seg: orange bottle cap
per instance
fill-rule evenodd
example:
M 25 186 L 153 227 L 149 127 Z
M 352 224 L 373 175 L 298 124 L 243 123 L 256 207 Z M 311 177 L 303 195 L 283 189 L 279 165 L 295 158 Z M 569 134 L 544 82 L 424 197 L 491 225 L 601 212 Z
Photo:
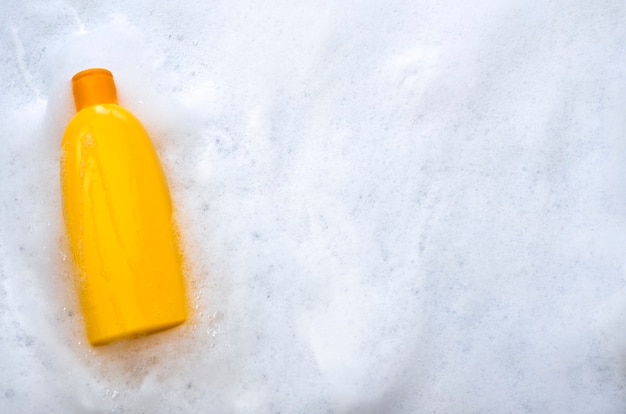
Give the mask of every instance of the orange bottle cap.
M 100 104 L 111 103 L 117 104 L 117 93 L 112 73 L 106 69 L 98 68 L 93 68 L 79 72 L 73 76 L 72 81 L 74 99 L 77 111 L 89 106 Z

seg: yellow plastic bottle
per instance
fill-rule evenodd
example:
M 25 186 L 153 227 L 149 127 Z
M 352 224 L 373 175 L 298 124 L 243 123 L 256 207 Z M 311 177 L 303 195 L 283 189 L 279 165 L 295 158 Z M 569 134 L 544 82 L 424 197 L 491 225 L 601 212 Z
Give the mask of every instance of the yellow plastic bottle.
M 77 113 L 66 128 L 62 143 L 61 174 L 65 223 L 78 276 L 77 283 L 89 341 L 94 345 L 101 345 L 115 340 L 158 331 L 179 325 L 186 320 L 187 312 L 181 253 L 178 246 L 169 191 L 159 160 L 146 132 L 138 120 L 129 111 L 117 105 L 117 94 L 112 74 L 107 69 L 90 69 L 77 73 L 72 80 Z

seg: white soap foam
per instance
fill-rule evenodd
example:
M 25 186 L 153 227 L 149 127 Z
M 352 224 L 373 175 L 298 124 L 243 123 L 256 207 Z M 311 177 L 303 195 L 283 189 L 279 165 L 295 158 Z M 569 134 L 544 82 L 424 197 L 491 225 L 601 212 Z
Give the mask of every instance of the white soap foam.
M 483 1 L 462 6 L 454 2 L 238 2 L 8 2 L 0 6 L 3 20 L 0 55 L 3 79 L 0 166 L 0 412 L 399 412 L 622 412 L 626 406 L 624 391 L 626 338 L 621 335 L 626 293 L 623 252 L 626 230 L 625 151 L 624 6 L 621 2 L 555 4 Z M 94 65 L 113 71 L 122 103 L 142 120 L 152 137 L 171 185 L 186 263 L 192 317 L 187 324 L 168 332 L 98 348 L 87 346 L 61 216 L 58 168 L 60 138 L 74 112 L 69 81 L 75 72 Z

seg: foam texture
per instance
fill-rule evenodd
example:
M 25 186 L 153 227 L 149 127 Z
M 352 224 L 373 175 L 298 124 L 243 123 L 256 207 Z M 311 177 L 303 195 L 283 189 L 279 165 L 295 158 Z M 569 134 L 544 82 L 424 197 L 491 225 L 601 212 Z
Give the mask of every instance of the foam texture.
M 579 1 L 283 1 L 26 1 L 4 0 L 0 6 L 0 308 L 0 412 L 45 413 L 626 413 L 626 71 L 626 3 L 621 0 Z M 185 255 L 192 318 L 186 325 L 167 332 L 97 348 L 88 346 L 75 291 L 60 203 L 59 162 L 61 136 L 74 111 L 69 81 L 75 72 L 96 65 L 113 71 L 122 103 L 141 119 L 153 139 L 170 184 Z

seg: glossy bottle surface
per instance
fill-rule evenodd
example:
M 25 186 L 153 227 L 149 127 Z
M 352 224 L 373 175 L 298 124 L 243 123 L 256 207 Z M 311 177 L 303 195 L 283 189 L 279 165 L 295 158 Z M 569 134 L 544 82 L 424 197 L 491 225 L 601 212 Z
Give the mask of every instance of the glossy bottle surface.
M 173 327 L 185 321 L 187 314 L 181 255 L 177 243 L 177 236 L 172 218 L 171 198 L 161 166 L 147 133 L 139 122 L 130 112 L 116 104 L 108 103 L 84 107 L 70 122 L 63 137 L 61 173 L 65 222 L 74 260 L 79 278 L 78 287 L 89 340 L 95 346 L 114 340 Z

